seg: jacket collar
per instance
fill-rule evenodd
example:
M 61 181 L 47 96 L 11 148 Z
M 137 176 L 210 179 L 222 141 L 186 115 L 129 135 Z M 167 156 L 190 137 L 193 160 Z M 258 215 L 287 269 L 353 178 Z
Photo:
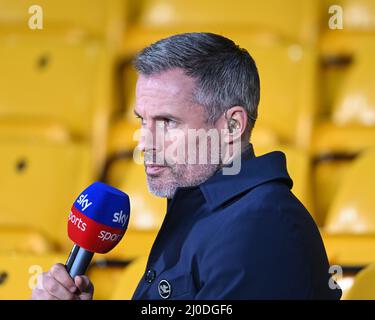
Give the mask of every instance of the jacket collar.
M 239 173 L 235 175 L 222 175 L 222 169 L 217 172 L 211 177 L 199 186 L 207 202 L 212 210 L 218 207 L 238 195 L 264 183 L 278 180 L 286 184 L 291 189 L 294 184 L 287 171 L 286 160 L 285 154 L 279 151 L 275 151 L 258 157 L 255 156 L 253 148 L 251 144 L 245 150 L 241 155 L 241 168 Z

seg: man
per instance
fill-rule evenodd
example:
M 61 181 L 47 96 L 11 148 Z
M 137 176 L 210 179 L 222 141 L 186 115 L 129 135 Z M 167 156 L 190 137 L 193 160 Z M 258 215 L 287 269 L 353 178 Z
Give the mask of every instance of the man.
M 249 140 L 255 123 L 260 94 L 259 77 L 255 63 L 247 51 L 238 47 L 230 40 L 218 35 L 206 33 L 191 33 L 177 35 L 160 41 L 144 49 L 134 60 L 138 75 L 135 114 L 140 118 L 144 135 L 138 147 L 144 152 L 145 167 L 149 189 L 154 194 L 168 199 L 167 213 L 151 251 L 145 272 L 134 294 L 133 299 L 340 299 L 342 290 L 329 287 L 329 267 L 324 247 L 316 225 L 307 210 L 291 192 L 292 181 L 287 172 L 285 156 L 280 152 L 273 152 L 260 157 L 255 156 Z M 33 291 L 33 298 L 83 299 L 92 298 L 92 285 L 87 277 L 77 277 L 74 283 L 62 265 L 55 265 L 50 272 L 43 275 L 39 287 Z M 200 138 L 186 139 L 190 133 L 199 130 L 221 133 L 206 140 L 203 146 Z M 167 152 L 170 148 L 188 150 L 184 152 Z M 192 159 L 201 161 L 190 162 L 186 159 L 193 154 Z M 81 296 L 74 293 L 78 286 Z

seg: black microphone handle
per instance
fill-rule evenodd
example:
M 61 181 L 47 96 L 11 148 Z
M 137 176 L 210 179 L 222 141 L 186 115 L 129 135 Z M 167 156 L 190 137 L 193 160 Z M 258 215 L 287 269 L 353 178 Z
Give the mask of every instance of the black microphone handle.
M 75 276 L 80 275 L 84 275 L 91 261 L 94 254 L 94 253 L 86 250 L 80 247 L 76 244 L 74 244 L 66 263 L 66 268 L 73 280 Z

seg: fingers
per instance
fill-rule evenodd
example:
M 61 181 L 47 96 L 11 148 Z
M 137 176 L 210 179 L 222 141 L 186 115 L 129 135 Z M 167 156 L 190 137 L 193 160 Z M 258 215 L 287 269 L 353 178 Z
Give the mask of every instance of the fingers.
M 32 293 L 32 299 L 39 300 L 79 300 L 91 300 L 93 296 L 94 287 L 87 276 L 76 276 L 74 280 L 71 278 L 64 265 L 60 264 L 55 264 L 48 273 L 44 273 L 38 276 L 38 282 L 36 287 Z
M 75 284 L 78 288 L 80 292 L 79 295 L 79 299 L 82 300 L 91 300 L 93 296 L 94 287 L 87 276 L 76 276 L 74 280 L 75 282 Z
M 54 265 L 53 265 L 49 272 L 52 277 L 61 284 L 68 290 L 72 293 L 76 292 L 77 288 L 77 287 L 67 271 L 64 265 L 60 264 L 56 264 Z
M 48 273 L 43 273 L 38 276 L 38 280 L 36 288 L 32 291 L 32 299 L 55 300 L 55 299 L 68 300 L 75 300 L 79 299 L 78 295 L 74 294 L 78 289 L 73 280 L 68 273 L 64 266 L 60 264 L 55 264 Z
M 77 299 L 76 295 L 71 292 L 68 290 L 59 282 L 54 278 L 46 274 L 43 279 L 43 287 L 50 295 L 55 297 L 60 300 L 75 300 Z

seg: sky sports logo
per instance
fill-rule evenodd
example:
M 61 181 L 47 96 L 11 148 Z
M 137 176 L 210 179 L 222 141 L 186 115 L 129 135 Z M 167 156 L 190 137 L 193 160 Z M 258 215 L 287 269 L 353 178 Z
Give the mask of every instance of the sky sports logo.
M 129 217 L 128 215 L 123 213 L 123 210 L 120 210 L 120 212 L 115 212 L 113 215 L 112 223 L 113 222 L 120 224 L 123 227 L 125 227 Z M 88 196 L 87 194 L 83 194 L 82 196 L 81 194 L 77 200 L 77 202 L 82 208 L 82 212 L 84 212 L 87 208 L 93 204 L 87 197 Z
M 77 198 L 77 202 L 82 208 L 82 212 L 86 210 L 88 207 L 92 205 L 92 202 L 89 202 L 89 199 L 87 198 L 87 194 L 83 194 L 85 195 L 80 195 L 78 199 Z
M 93 236 L 99 239 L 103 242 L 119 242 L 123 236 L 124 230 L 129 218 L 129 215 L 125 214 L 121 209 L 120 212 L 115 212 L 112 216 L 112 222 L 118 223 L 121 227 L 121 230 L 111 227 L 102 224 L 86 216 L 78 210 L 73 206 L 68 219 L 71 224 L 80 232 L 86 232 L 87 229 L 91 229 L 88 236 Z M 69 230 L 73 231 L 72 229 Z
M 112 222 L 113 222 L 120 224 L 124 228 L 128 220 L 129 216 L 130 215 L 124 214 L 122 210 L 119 211 L 121 212 L 117 212 L 113 214 L 113 218 Z
M 87 224 L 82 219 L 78 217 L 71 211 L 69 215 L 68 221 L 70 222 L 80 230 L 80 231 L 85 232 L 86 230 Z

